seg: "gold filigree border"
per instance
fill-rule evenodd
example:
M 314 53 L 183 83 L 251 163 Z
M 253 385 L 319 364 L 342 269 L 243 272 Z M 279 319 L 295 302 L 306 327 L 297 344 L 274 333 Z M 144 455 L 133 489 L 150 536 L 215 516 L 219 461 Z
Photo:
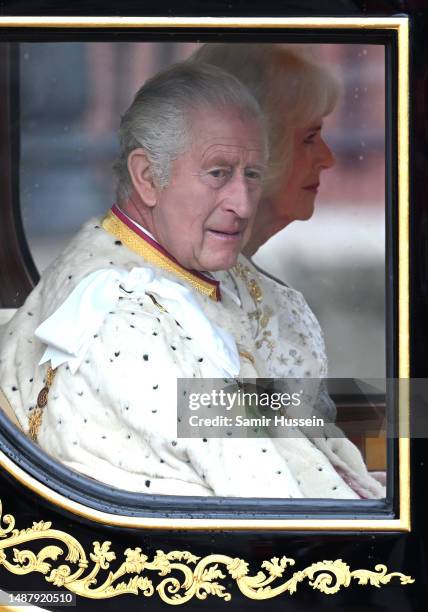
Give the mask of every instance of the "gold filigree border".
M 205 600 L 209 594 L 230 602 L 232 596 L 220 581 L 230 576 L 245 597 L 256 600 L 270 599 L 285 593 L 294 594 L 299 584 L 306 580 L 311 587 L 327 595 L 332 595 L 355 580 L 361 585 L 384 586 L 396 576 L 402 585 L 414 583 L 414 579 L 399 572 L 389 572 L 385 564 L 377 564 L 373 570 L 359 569 L 351 571 L 349 565 L 340 559 L 320 561 L 294 573 L 287 579 L 281 580 L 286 570 L 295 565 L 295 560 L 285 556 L 263 561 L 260 570 L 254 575 L 249 575 L 249 564 L 242 559 L 220 554 L 213 554 L 200 558 L 187 551 L 173 551 L 166 553 L 159 549 L 151 562 L 139 547 L 125 549 L 123 560 L 115 570 L 110 567 L 117 557 L 115 552 L 110 550 L 111 542 L 93 542 L 93 550 L 88 555 L 77 539 L 63 531 L 52 528 L 51 522 L 35 521 L 30 528 L 16 529 L 13 515 L 2 513 L 2 504 L 0 499 L 0 565 L 15 575 L 24 575 L 34 572 L 43 573 L 47 582 L 55 586 L 65 588 L 79 596 L 94 599 L 105 599 L 125 594 L 143 595 L 150 598 L 156 592 L 164 602 L 173 605 L 183 604 L 195 597 L 200 600 Z M 37 552 L 20 547 L 29 542 L 34 543 L 38 540 L 47 540 L 58 543 L 44 546 Z M 163 579 L 155 586 L 148 572 L 152 572 Z M 11 549 L 13 554 L 11 561 L 6 552 Z M 62 556 L 64 562 L 57 564 Z

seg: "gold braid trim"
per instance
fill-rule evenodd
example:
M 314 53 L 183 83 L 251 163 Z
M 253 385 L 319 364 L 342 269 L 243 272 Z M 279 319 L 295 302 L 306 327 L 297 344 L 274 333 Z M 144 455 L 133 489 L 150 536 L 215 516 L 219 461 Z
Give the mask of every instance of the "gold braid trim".
M 256 574 L 250 575 L 249 563 L 242 559 L 222 554 L 211 554 L 201 558 L 187 551 L 157 551 L 151 561 L 140 547 L 125 549 L 123 558 L 117 561 L 117 555 L 111 548 L 111 541 L 93 542 L 91 552 L 87 552 L 76 538 L 65 532 L 52 528 L 51 522 L 40 521 L 25 529 L 15 529 L 15 518 L 9 514 L 2 516 L 2 507 L 0 499 L 0 565 L 13 574 L 24 576 L 33 572 L 40 572 L 51 585 L 64 588 L 82 597 L 94 599 L 108 599 L 126 594 L 150 597 L 156 594 L 166 603 L 172 605 L 184 604 L 193 599 L 206 600 L 208 595 L 229 601 L 233 598 L 229 591 L 231 580 L 245 597 L 255 600 L 268 600 L 287 592 L 291 596 L 304 581 L 313 589 L 327 595 L 332 595 L 349 586 L 354 579 L 359 585 L 384 586 L 396 577 L 402 586 L 414 583 L 414 579 L 399 572 L 388 573 L 387 565 L 378 564 L 372 569 L 356 569 L 351 571 L 349 565 L 340 559 L 319 561 L 292 573 L 288 569 L 295 565 L 295 560 L 285 556 L 264 560 Z M 26 549 L 21 545 L 31 542 L 33 550 Z M 39 539 L 49 543 L 44 546 L 37 546 Z M 286 572 L 292 575 L 282 578 Z M 158 578 L 154 584 L 153 577 Z
M 166 271 L 172 273 L 179 278 L 189 282 L 194 289 L 217 302 L 217 295 L 216 286 L 187 270 L 172 260 L 166 255 L 157 249 L 133 231 L 115 215 L 109 211 L 101 224 L 105 230 L 116 237 L 126 246 L 131 250 L 141 256 L 149 263 L 153 264 Z

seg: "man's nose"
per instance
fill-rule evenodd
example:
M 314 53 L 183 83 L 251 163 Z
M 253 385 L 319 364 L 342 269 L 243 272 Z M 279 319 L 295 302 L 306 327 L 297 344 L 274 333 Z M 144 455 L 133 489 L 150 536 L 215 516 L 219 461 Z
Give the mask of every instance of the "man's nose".
M 258 198 L 253 188 L 250 187 L 246 178 L 241 172 L 236 172 L 227 185 L 227 190 L 225 194 L 224 204 L 227 209 L 232 211 L 239 217 L 243 219 L 248 219 L 254 214 L 257 204 Z
M 325 141 L 321 139 L 318 152 L 317 158 L 317 162 L 318 166 L 322 169 L 327 169 L 332 167 L 335 165 L 336 161 L 335 157 L 330 148 Z

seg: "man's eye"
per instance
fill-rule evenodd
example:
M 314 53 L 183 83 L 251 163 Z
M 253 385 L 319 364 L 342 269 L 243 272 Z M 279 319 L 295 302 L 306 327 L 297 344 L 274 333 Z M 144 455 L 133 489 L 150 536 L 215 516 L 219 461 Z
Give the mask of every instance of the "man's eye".
M 245 177 L 253 181 L 261 181 L 262 177 L 262 175 L 261 171 L 253 169 L 246 169 L 245 172 Z
M 213 167 L 213 168 L 202 171 L 199 175 L 204 182 L 214 188 L 220 188 L 224 186 L 228 181 L 232 175 L 233 170 L 226 167 Z
M 228 176 L 230 173 L 227 169 L 223 168 L 215 168 L 211 170 L 206 173 L 214 178 L 222 179 Z

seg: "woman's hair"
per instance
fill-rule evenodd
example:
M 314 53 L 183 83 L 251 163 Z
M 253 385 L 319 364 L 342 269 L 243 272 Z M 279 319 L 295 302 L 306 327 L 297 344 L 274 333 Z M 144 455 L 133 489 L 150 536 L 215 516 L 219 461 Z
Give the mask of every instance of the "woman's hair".
M 171 163 L 191 145 L 192 133 L 192 116 L 195 111 L 237 109 L 240 116 L 247 116 L 260 122 L 264 133 L 263 116 L 258 103 L 241 81 L 217 67 L 200 63 L 183 62 L 174 65 L 146 81 L 137 93 L 131 105 L 122 117 L 119 130 L 120 152 L 114 168 L 118 178 L 117 196 L 119 201 L 126 199 L 132 191 L 132 185 L 127 166 L 128 157 L 131 151 L 143 147 L 151 163 L 154 180 L 159 188 L 164 188 L 169 183 Z M 267 157 L 267 138 L 265 138 L 265 157 Z
M 293 140 L 294 130 L 308 125 L 314 120 L 327 115 L 332 112 L 337 102 L 341 89 L 337 80 L 328 70 L 312 61 L 303 53 L 294 47 L 277 44 L 227 44 L 206 44 L 201 47 L 190 57 L 188 61 L 215 65 L 227 71 L 241 80 L 256 98 L 264 113 L 269 138 L 271 171 L 270 178 L 266 183 L 265 194 L 275 189 L 277 178 L 285 172 L 290 172 L 293 155 Z

